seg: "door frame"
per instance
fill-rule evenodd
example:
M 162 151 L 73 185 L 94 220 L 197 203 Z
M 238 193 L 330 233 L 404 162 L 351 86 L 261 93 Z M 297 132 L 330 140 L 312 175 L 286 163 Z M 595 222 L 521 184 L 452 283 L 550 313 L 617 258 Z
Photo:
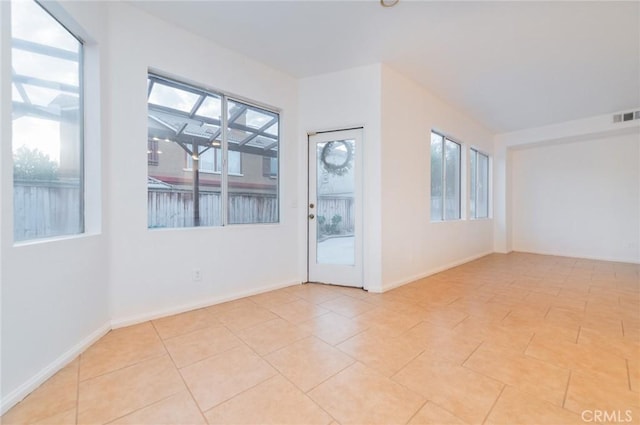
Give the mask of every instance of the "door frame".
M 360 269 L 355 272 L 359 275 L 359 284 L 353 285 L 343 283 L 321 282 L 340 286 L 347 286 L 357 288 L 367 289 L 364 279 L 364 194 L 364 157 L 363 153 L 364 145 L 364 126 L 354 126 L 352 127 L 309 132 L 308 131 L 306 141 L 306 173 L 307 177 L 306 186 L 306 204 L 304 209 L 306 232 L 306 282 L 311 282 L 311 263 L 310 246 L 311 240 L 309 215 L 311 211 L 309 206 L 311 201 L 310 198 L 311 193 L 310 186 L 312 184 L 311 167 L 311 150 L 312 137 L 319 135 L 352 131 L 358 131 L 359 135 L 358 139 L 359 143 L 355 150 L 355 171 L 354 176 L 355 180 L 356 206 L 355 211 L 356 227 L 354 231 L 356 235 L 355 241 L 356 245 L 355 250 L 355 267 Z M 316 214 L 315 210 L 312 214 Z

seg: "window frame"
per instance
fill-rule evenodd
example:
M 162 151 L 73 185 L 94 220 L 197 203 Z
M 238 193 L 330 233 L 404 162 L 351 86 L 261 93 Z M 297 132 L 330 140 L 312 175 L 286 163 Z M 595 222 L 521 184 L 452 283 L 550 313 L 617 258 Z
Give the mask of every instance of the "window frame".
M 231 94 L 222 90 L 210 88 L 203 84 L 188 82 L 184 79 L 166 75 L 150 67 L 147 72 L 147 80 L 159 81 L 171 87 L 193 93 L 212 96 L 220 99 L 220 119 L 219 132 L 220 146 L 216 148 L 216 155 L 221 155 L 221 170 L 217 169 L 216 157 L 214 157 L 214 171 L 198 169 L 200 173 L 220 175 L 220 205 L 221 213 L 219 225 L 203 226 L 195 226 L 168 227 L 165 229 L 185 229 L 201 227 L 220 227 L 244 225 L 276 225 L 281 223 L 281 191 L 280 166 L 282 143 L 282 138 L 280 130 L 283 117 L 283 113 L 281 109 Z M 275 191 L 275 210 L 276 220 L 261 222 L 234 223 L 229 218 L 230 201 L 229 196 L 230 192 L 229 187 L 230 177 L 241 177 L 245 176 L 243 168 L 243 152 L 229 149 L 230 140 L 229 109 L 231 103 L 240 104 L 247 110 L 261 110 L 277 119 L 267 130 L 274 125 L 278 126 L 278 133 L 269 135 L 276 137 L 277 143 L 276 157 L 277 163 L 277 174 L 270 178 L 276 180 Z M 240 173 L 229 172 L 229 152 L 239 152 L 239 159 Z M 194 171 L 185 156 L 184 171 Z M 195 114 L 195 119 L 203 119 L 201 115 Z M 254 128 L 256 133 L 260 133 L 260 128 Z M 147 109 L 150 103 L 147 97 Z M 148 96 L 151 92 L 151 87 L 149 87 Z M 163 108 L 163 105 L 152 104 Z M 148 227 L 152 231 L 155 227 Z M 258 175 L 262 175 L 261 169 Z
M 463 195 L 462 190 L 463 187 L 462 182 L 463 172 L 462 168 L 463 156 L 463 143 L 462 143 L 443 133 L 432 129 L 430 135 L 434 134 L 438 136 L 442 139 L 442 149 L 441 174 L 442 184 L 441 207 L 441 215 L 439 219 L 434 219 L 431 210 L 430 213 L 430 218 L 431 222 L 437 222 L 458 221 L 463 219 L 462 206 Z M 457 145 L 459 154 L 458 163 L 458 197 L 457 201 L 458 205 L 458 217 L 454 218 L 446 218 L 446 203 L 447 199 L 446 192 L 447 183 L 446 160 L 446 147 L 448 141 Z M 432 154 L 431 149 L 432 143 L 430 143 L 429 147 L 430 155 L 430 159 Z M 430 199 L 432 198 L 431 191 L 430 193 Z M 432 177 L 432 171 L 429 176 Z
M 491 192 L 490 188 L 491 182 L 490 178 L 491 174 L 490 172 L 491 156 L 476 148 L 472 147 L 470 149 L 470 160 L 469 164 L 470 174 L 472 169 L 471 164 L 475 157 L 475 177 L 475 188 L 470 184 L 470 218 L 474 220 L 491 219 L 491 207 L 490 196 Z M 486 179 L 486 203 L 487 201 L 486 215 L 480 216 L 478 214 L 478 187 L 479 167 L 478 156 L 483 156 L 487 160 Z M 471 203 L 472 198 L 474 202 Z

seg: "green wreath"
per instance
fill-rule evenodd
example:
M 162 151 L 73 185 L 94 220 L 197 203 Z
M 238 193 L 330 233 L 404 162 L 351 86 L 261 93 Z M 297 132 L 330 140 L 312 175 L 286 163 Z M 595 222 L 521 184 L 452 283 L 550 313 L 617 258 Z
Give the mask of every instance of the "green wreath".
M 324 169 L 328 172 L 339 176 L 343 176 L 345 174 L 350 170 L 352 165 L 353 151 L 352 145 L 343 140 L 338 141 L 331 141 L 326 143 L 321 152 L 321 162 Z M 332 150 L 335 143 L 341 144 L 346 147 L 347 154 L 345 160 L 339 164 L 335 164 L 327 162 L 327 157 Z

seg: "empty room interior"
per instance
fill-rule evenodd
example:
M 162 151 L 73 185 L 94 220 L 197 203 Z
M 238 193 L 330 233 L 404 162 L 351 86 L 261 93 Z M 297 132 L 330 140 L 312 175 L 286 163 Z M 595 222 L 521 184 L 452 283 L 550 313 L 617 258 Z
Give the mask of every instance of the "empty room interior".
M 401 0 L 319 1 L 130 1 L 0 0 L 0 424 L 534 424 L 640 423 L 640 1 L 423 1 Z

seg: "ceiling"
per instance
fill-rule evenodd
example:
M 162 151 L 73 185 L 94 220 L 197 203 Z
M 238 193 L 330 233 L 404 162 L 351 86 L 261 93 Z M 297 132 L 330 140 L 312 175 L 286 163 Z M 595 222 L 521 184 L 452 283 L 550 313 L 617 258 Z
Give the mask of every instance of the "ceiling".
M 382 8 L 377 0 L 345 1 L 238 1 L 135 1 L 135 5 L 143 10 L 296 77 L 301 78 L 373 63 L 383 62 L 422 84 L 439 97 L 465 111 L 494 131 L 505 132 L 620 111 L 640 106 L 640 1 L 558 1 L 552 2 L 496 1 L 401 1 L 393 8 Z

